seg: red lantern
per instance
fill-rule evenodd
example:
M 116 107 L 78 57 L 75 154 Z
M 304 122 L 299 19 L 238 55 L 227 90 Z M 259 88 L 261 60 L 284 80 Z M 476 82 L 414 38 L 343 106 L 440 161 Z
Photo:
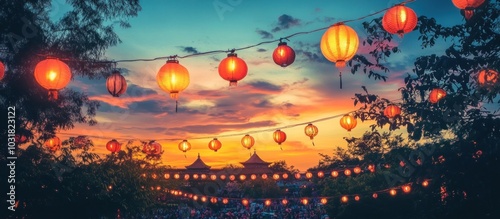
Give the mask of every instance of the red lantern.
M 44 145 L 46 147 L 52 152 L 54 152 L 60 149 L 61 147 L 61 141 L 58 137 L 54 136 L 53 138 L 47 140 Z
M 411 186 L 407 185 L 406 185 L 402 187 L 402 189 L 404 193 L 407 193 L 411 192 Z
M 172 59 L 167 61 L 165 65 L 162 66 L 158 72 L 156 79 L 159 86 L 162 90 L 169 93 L 172 99 L 177 100 L 178 98 L 178 94 L 182 91 L 187 88 L 190 82 L 190 78 L 188 70 L 184 66 L 180 65 L 178 60 Z
M 226 198 L 225 198 L 222 200 L 223 204 L 226 204 L 224 205 L 228 204 L 229 200 Z
M 106 82 L 106 86 L 109 93 L 114 97 L 118 97 L 126 92 L 127 87 L 127 83 L 125 79 L 120 73 L 120 72 L 116 70 L 107 78 Z
M 471 18 L 472 17 L 474 13 L 474 9 L 478 7 L 483 4 L 485 0 L 452 0 L 453 4 L 458 8 L 464 10 L 464 16 L 467 20 Z
M 360 196 L 356 195 L 354 199 L 356 200 L 354 201 L 359 201 L 360 200 Z
M 217 152 L 217 150 L 219 150 L 222 146 L 221 142 L 216 138 L 214 138 L 214 139 L 210 141 L 208 145 L 209 149 L 213 150 L 213 151 Z
M 430 93 L 429 97 L 429 101 L 434 104 L 441 100 L 443 98 L 447 95 L 446 91 L 440 88 L 434 88 Z
M 110 141 L 106 144 L 106 149 L 111 152 L 114 153 L 120 151 L 121 147 L 120 143 L 114 139 Z
M 162 145 L 155 141 L 151 141 L 145 144 L 144 143 L 142 152 L 148 155 L 155 156 L 157 156 L 161 154 L 162 152 Z
M 398 34 L 401 38 L 405 34 L 412 31 L 416 27 L 417 23 L 417 18 L 418 20 L 416 13 L 412 9 L 407 7 L 403 5 L 397 5 L 387 10 L 383 17 L 382 22 L 383 28 L 388 32 L 392 34 Z
M 336 176 L 337 178 L 339 174 L 338 171 L 332 171 L 331 174 L 331 176 L 335 178 Z
M 248 69 L 248 68 L 244 60 L 238 58 L 236 53 L 231 53 L 227 55 L 227 58 L 223 59 L 220 63 L 218 69 L 219 74 L 223 79 L 228 81 L 230 82 L 230 86 L 237 86 L 237 81 L 241 80 L 247 75 Z
M 361 173 L 361 168 L 359 167 L 355 167 L 353 170 L 354 173 L 357 174 Z
M 357 123 L 356 119 L 352 116 L 347 114 L 340 119 L 340 125 L 345 129 L 348 131 L 350 131 L 354 128 L 356 127 Z
M 183 151 L 184 153 L 191 149 L 191 145 L 190 144 L 187 140 L 182 140 L 184 141 L 180 142 L 178 146 L 179 150 Z
M 263 179 L 267 179 L 268 177 L 268 175 L 266 174 L 262 174 L 261 177 Z
M 255 141 L 253 137 L 247 134 L 241 139 L 241 142 L 242 146 L 248 149 L 249 149 L 254 145 Z
M 401 110 L 398 106 L 394 105 L 390 105 L 386 107 L 384 111 L 384 115 L 389 118 L 393 118 L 400 115 L 401 114 Z
M 286 138 L 286 133 L 280 130 L 276 130 L 273 134 L 274 141 L 280 145 L 281 145 L 281 143 L 285 142 Z
M 310 137 L 310 140 L 314 140 L 313 139 L 318 133 L 318 129 L 315 125 L 311 124 L 309 124 L 305 127 L 304 131 L 306 135 Z
M 34 75 L 36 80 L 41 86 L 49 91 L 49 96 L 48 94 L 50 100 L 58 100 L 58 90 L 62 89 L 67 86 L 71 79 L 72 75 L 69 67 L 63 62 L 57 59 L 53 58 L 47 58 L 37 64 L 34 71 Z
M 497 71 L 490 69 L 483 69 L 485 70 L 481 70 L 478 75 L 478 81 L 480 85 L 493 85 L 497 82 L 499 75 Z
M 288 204 L 288 200 L 286 199 L 284 199 L 281 201 L 282 205 L 287 205 Z
M 213 197 L 211 199 L 210 197 L 210 202 L 214 204 L 218 203 L 217 202 L 217 198 Z
M 0 81 L 4 78 L 5 74 L 5 67 L 2 61 L 0 61 Z
M 273 55 L 273 59 L 276 64 L 282 67 L 286 67 L 290 65 L 294 62 L 295 58 L 295 54 L 294 50 L 290 47 L 288 46 L 286 42 L 281 42 L 277 45 L 279 46 L 274 50 Z
M 332 26 L 326 31 L 322 37 L 320 45 L 321 50 L 324 56 L 330 61 L 336 63 L 336 67 L 341 68 L 345 67 L 347 61 L 349 61 L 356 53 L 358 48 L 359 40 L 357 33 L 350 27 L 342 23 L 339 23 Z

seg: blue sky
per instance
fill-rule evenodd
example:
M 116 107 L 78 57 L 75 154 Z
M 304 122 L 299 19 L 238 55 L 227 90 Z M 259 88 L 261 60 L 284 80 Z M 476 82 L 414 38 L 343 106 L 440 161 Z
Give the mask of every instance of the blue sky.
M 182 168 L 194 160 L 198 152 L 210 166 L 218 167 L 246 160 L 249 154 L 238 142 L 248 131 L 263 130 L 306 122 L 355 110 L 352 100 L 353 94 L 362 92 L 361 86 L 388 99 L 399 99 L 397 89 L 401 86 L 404 75 L 411 70 L 415 58 L 422 55 L 442 52 L 450 43 L 441 43 L 423 51 L 417 41 L 418 33 L 411 33 L 395 40 L 402 52 L 386 60 L 391 69 L 388 82 L 372 80 L 362 73 L 352 75 L 347 68 L 343 77 L 344 89 L 339 89 L 338 71 L 333 64 L 324 59 L 319 49 L 319 42 L 324 31 L 289 38 L 289 45 L 297 51 L 296 62 L 287 68 L 281 68 L 272 61 L 272 53 L 278 43 L 273 43 L 238 52 L 238 56 L 246 61 L 249 67 L 248 75 L 233 88 L 217 74 L 217 65 L 226 55 L 222 53 L 178 60 L 190 71 L 191 82 L 188 88 L 180 94 L 178 114 L 174 112 L 175 104 L 158 86 L 155 79 L 158 70 L 166 61 L 119 63 L 117 67 L 128 70 L 124 73 L 129 85 L 127 93 L 118 99 L 110 96 L 104 86 L 104 80 L 90 80 L 77 77 L 68 87 L 86 92 L 93 99 L 102 101 L 97 117 L 99 125 L 91 127 L 80 125 L 74 130 L 60 131 L 62 139 L 84 132 L 95 137 L 96 151 L 105 154 L 104 144 L 113 138 L 120 140 L 160 140 L 165 152 L 162 158 L 164 164 Z M 380 1 L 352 0 L 324 1 L 307 1 L 191 0 L 175 1 L 156 0 L 141 2 L 142 10 L 137 17 L 130 19 L 131 28 L 116 30 L 122 41 L 118 46 L 109 49 L 106 54 L 109 60 L 148 58 L 175 55 L 183 56 L 195 51 L 227 50 L 251 45 L 264 41 L 277 39 L 298 32 L 325 27 L 340 21 L 354 19 L 389 7 L 401 1 Z M 336 146 L 346 147 L 342 137 L 359 135 L 368 130 L 368 123 L 361 123 L 350 133 L 340 127 L 338 118 L 314 124 L 320 129 L 314 147 L 303 133 L 303 127 L 284 129 L 288 136 L 282 151 L 272 139 L 272 132 L 263 132 L 254 135 L 257 142 L 254 147 L 263 159 L 269 161 L 284 160 L 302 170 L 317 164 L 320 153 L 331 154 Z M 420 16 L 434 17 L 440 23 L 446 26 L 464 22 L 458 9 L 449 1 L 418 0 L 407 5 Z M 210 151 L 207 146 L 209 139 L 190 141 L 194 148 L 187 153 L 187 159 L 177 148 L 178 141 L 170 141 L 166 139 L 214 137 L 229 134 L 242 134 L 237 137 L 218 138 L 224 144 L 218 152 Z M 348 25 L 355 29 L 362 41 L 366 35 L 360 23 L 383 16 L 382 13 L 361 21 L 349 22 Z M 56 18 L 67 6 L 59 5 L 52 15 Z M 368 51 L 360 45 L 359 52 Z

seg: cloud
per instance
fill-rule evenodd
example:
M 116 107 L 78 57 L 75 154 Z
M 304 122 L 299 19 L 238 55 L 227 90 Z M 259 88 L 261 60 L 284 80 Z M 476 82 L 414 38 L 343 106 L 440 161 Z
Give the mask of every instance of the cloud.
M 266 52 L 267 50 L 262 48 L 260 48 L 256 50 L 258 51 L 256 52 Z
M 260 81 L 254 81 L 246 83 L 251 87 L 251 88 L 263 91 L 280 92 L 284 89 L 283 88 L 279 86 L 266 81 L 258 80 Z
M 199 53 L 197 49 L 193 47 L 189 46 L 185 47 L 181 47 L 182 49 L 182 51 L 193 54 L 195 54 Z
M 171 128 L 170 130 L 176 131 L 180 131 L 189 133 L 202 134 L 217 134 L 223 132 L 230 131 L 260 127 L 267 127 L 276 125 L 276 123 L 268 120 L 268 121 L 251 122 L 232 124 L 218 124 L 196 125 L 191 125 L 180 127 Z
M 298 19 L 292 17 L 292 16 L 286 14 L 282 14 L 278 19 L 278 24 L 274 29 L 273 27 L 272 32 L 276 32 L 282 30 L 288 29 L 291 27 L 295 26 L 299 26 L 301 23 L 302 22 Z
M 275 37 L 270 32 L 258 29 L 256 31 L 261 37 L 261 39 L 272 39 Z

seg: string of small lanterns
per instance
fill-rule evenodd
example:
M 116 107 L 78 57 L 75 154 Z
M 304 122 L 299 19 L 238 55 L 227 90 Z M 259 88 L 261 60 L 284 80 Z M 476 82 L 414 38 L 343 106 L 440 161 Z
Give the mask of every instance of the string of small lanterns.
M 182 199 L 190 199 L 194 201 L 198 201 L 205 202 L 209 201 L 213 204 L 216 204 L 220 202 L 225 205 L 229 204 L 229 200 L 234 200 L 239 201 L 242 205 L 246 206 L 252 203 L 262 203 L 266 206 L 270 206 L 274 203 L 279 203 L 286 206 L 292 201 L 299 202 L 304 205 L 308 205 L 312 201 L 318 201 L 322 204 L 326 204 L 337 199 L 342 204 L 349 204 L 351 199 L 357 202 L 364 198 L 368 198 L 377 199 L 381 195 L 386 194 L 393 197 L 397 195 L 399 191 L 404 194 L 409 194 L 412 190 L 412 186 L 419 185 L 423 188 L 427 188 L 431 182 L 430 178 L 425 180 L 415 183 L 408 183 L 400 186 L 392 187 L 367 193 L 351 194 L 347 194 L 332 196 L 303 197 L 297 198 L 261 198 L 257 199 L 247 198 L 233 198 L 229 197 L 207 196 L 185 192 L 178 190 L 164 189 L 165 192 Z M 161 186 L 151 187 L 150 190 L 162 190 Z

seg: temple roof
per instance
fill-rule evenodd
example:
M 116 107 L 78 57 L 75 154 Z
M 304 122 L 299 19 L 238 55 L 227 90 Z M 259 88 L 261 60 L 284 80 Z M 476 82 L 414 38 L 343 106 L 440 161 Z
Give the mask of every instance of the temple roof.
M 258 164 L 268 165 L 272 163 L 270 162 L 266 162 L 263 160 L 257 155 L 255 150 L 254 149 L 254 153 L 247 161 L 243 162 L 239 162 L 245 166 L 249 164 L 253 165 Z
M 201 160 L 200 155 L 198 152 L 198 157 L 191 165 L 187 166 L 185 166 L 187 170 L 188 169 L 210 169 L 211 167 L 207 165 Z

